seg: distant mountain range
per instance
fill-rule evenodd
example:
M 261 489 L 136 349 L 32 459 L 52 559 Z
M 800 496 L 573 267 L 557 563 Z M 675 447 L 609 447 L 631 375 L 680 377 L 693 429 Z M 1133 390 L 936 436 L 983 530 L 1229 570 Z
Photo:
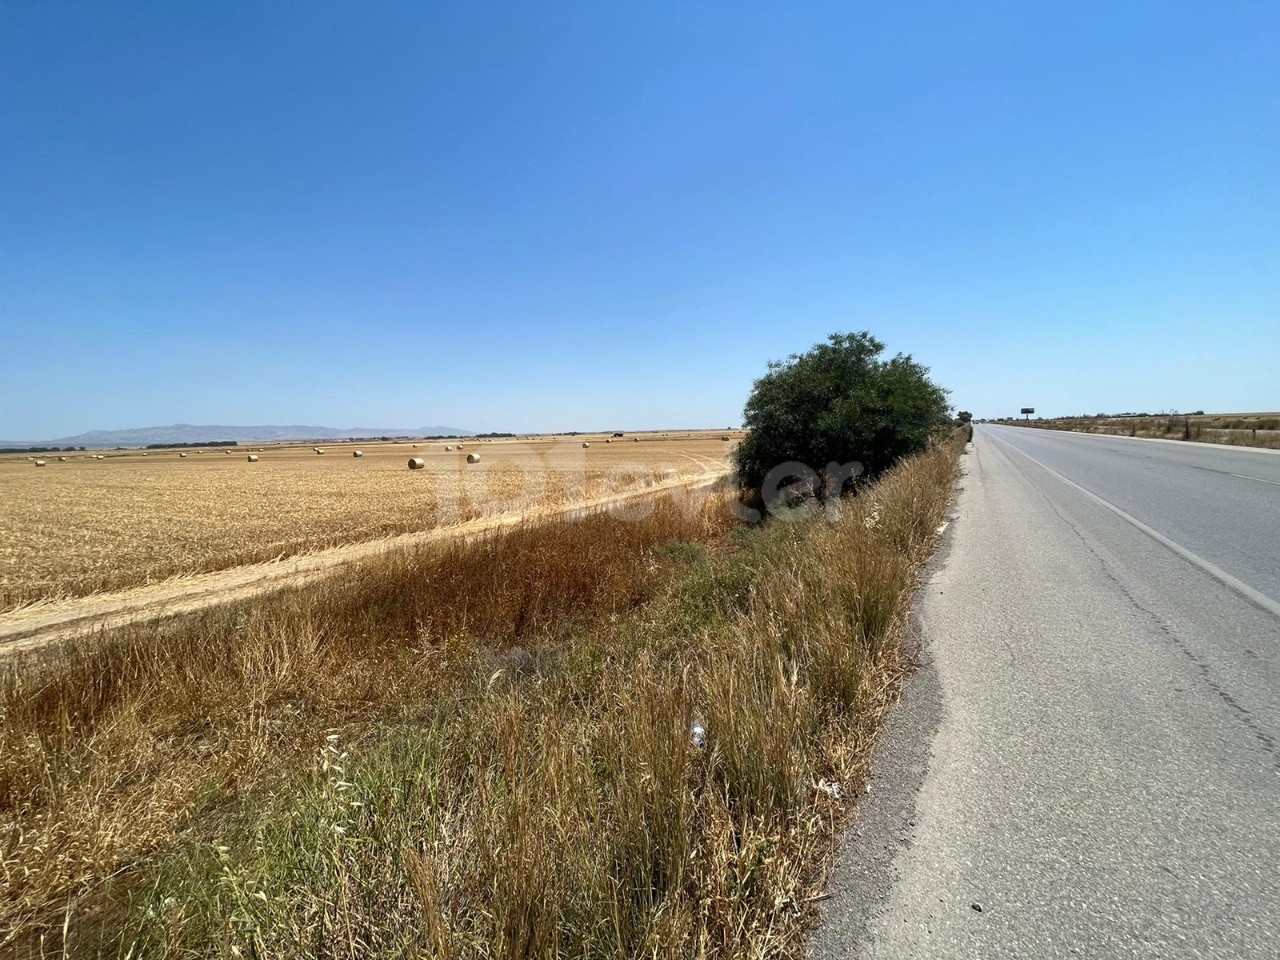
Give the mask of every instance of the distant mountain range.
M 78 435 L 39 441 L 0 441 L 0 448 L 43 446 L 100 448 L 113 447 L 142 447 L 152 444 L 191 444 L 227 440 L 242 442 L 265 442 L 303 440 L 367 439 L 385 436 L 392 437 L 471 436 L 473 431 L 447 426 L 431 426 L 415 428 L 335 428 L 322 426 L 284 425 L 234 426 L 175 424 L 170 425 L 121 430 L 96 430 Z

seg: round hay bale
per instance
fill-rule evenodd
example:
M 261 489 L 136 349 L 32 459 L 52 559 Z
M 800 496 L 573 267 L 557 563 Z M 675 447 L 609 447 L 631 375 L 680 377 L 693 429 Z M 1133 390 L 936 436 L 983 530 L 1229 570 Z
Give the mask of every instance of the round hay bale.
M 636 443 L 640 442 L 640 438 L 639 437 L 635 437 L 634 439 L 633 437 L 633 442 L 637 442 Z
M 731 436 L 725 435 L 721 437 L 722 442 L 723 441 L 727 441 L 731 440 Z
M 259 457 L 255 454 L 248 454 L 247 457 L 247 462 L 252 463 L 259 462 Z
M 59 458 L 58 456 L 58 462 L 67 462 L 68 458 L 64 456 L 60 456 Z
M 444 448 L 446 452 L 451 452 L 454 448 L 450 445 L 446 445 L 445 448 Z
M 470 453 L 467 457 L 467 462 L 470 464 L 474 464 L 479 463 L 481 458 L 478 453 Z
M 184 452 L 183 452 L 179 454 L 180 459 L 181 458 L 187 458 L 188 454 Z
M 419 444 L 415 443 L 411 445 L 413 449 L 418 449 Z
M 42 467 L 46 466 L 46 461 L 42 460 L 35 460 L 34 462 L 36 467 Z
M 364 454 L 359 450 L 353 450 L 353 458 L 362 458 Z
M 425 461 L 419 457 L 413 457 L 408 460 L 408 467 L 411 471 L 425 468 Z
M 314 452 L 318 455 L 324 455 L 325 452 L 323 448 L 316 448 Z
M 590 443 L 585 441 L 581 444 L 583 448 L 588 448 L 590 445 Z

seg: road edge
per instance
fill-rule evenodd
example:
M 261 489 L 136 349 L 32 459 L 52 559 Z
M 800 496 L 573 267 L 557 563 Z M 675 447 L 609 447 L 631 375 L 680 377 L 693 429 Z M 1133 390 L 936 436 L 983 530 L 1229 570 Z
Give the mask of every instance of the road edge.
M 924 628 L 923 608 L 931 585 L 950 560 L 957 523 L 961 521 L 958 501 L 967 477 L 963 462 L 946 523 L 933 556 L 926 565 L 910 606 L 908 645 L 916 669 L 907 677 L 875 740 L 865 793 L 855 805 L 852 817 L 840 833 L 836 862 L 828 877 L 826 910 L 810 938 L 809 955 L 816 960 L 842 960 L 859 955 L 866 944 L 872 920 L 884 908 L 898 877 L 895 865 L 900 854 L 913 845 L 917 800 L 933 760 L 933 745 L 943 717 L 942 687 L 928 634 Z

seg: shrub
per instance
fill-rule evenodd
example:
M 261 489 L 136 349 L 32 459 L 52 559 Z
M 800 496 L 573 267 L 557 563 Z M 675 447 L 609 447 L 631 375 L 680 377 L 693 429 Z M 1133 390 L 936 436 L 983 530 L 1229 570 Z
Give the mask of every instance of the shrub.
M 929 379 L 928 369 L 904 354 L 882 360 L 884 345 L 868 332 L 833 335 L 804 354 L 794 355 L 784 362 L 772 362 L 767 373 L 756 381 L 743 413 L 747 434 L 735 452 L 738 480 L 745 489 L 759 491 L 773 469 L 789 462 L 804 464 L 821 473 L 842 464 L 860 461 L 867 476 L 879 475 L 903 457 L 925 450 L 935 430 L 948 421 L 947 392 Z

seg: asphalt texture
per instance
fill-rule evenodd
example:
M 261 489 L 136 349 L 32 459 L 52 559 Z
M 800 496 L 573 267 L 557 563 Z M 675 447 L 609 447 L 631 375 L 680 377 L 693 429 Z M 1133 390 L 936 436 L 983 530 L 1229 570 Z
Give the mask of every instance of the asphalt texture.
M 826 917 L 813 942 L 814 956 L 835 958 L 1280 957 L 1280 456 L 1252 451 L 984 425 L 977 427 L 951 524 L 914 606 L 923 659 L 878 744 L 868 796 L 861 799 L 831 884 Z

